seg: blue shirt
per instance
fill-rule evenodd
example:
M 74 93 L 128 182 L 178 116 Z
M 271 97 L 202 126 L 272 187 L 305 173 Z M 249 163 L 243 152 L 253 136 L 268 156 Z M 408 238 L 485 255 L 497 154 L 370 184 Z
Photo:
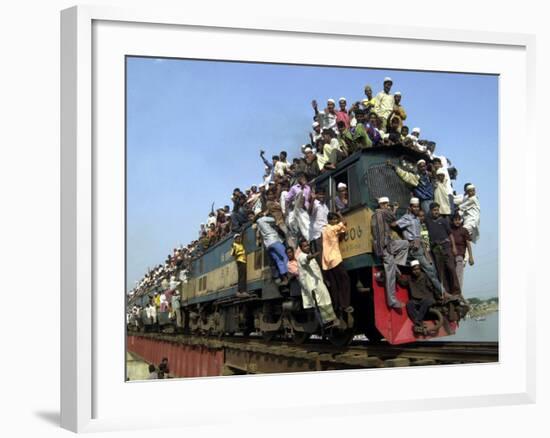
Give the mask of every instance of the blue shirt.
M 421 237 L 421 226 L 420 221 L 415 215 L 411 213 L 407 213 L 397 220 L 397 224 L 403 232 L 403 236 L 409 241 L 419 240 Z

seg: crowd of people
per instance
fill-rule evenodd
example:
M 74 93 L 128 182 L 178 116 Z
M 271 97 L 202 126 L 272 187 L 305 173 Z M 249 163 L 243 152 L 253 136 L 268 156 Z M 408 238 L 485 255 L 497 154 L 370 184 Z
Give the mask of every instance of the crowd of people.
M 378 199 L 379 207 L 372 217 L 372 234 L 375 252 L 383 261 L 388 305 L 398 310 L 404 305 L 395 298 L 396 279 L 401 279 L 399 266 L 409 266 L 414 274 L 407 280 L 411 289 L 431 287 L 435 293 L 430 295 L 432 300 L 463 299 L 462 291 L 464 264 L 474 262 L 471 243 L 479 238 L 480 207 L 474 184 L 465 184 L 465 194 L 457 196 L 451 180 L 456 178 L 456 170 L 446 157 L 435 155 L 435 142 L 420 138 L 421 128 L 410 129 L 404 124 L 407 119 L 400 92 L 391 93 L 393 80 L 386 76 L 381 90 L 375 97 L 369 84 L 364 89 L 365 97 L 348 107 L 345 97 L 338 100 L 328 99 L 325 109 L 320 110 L 316 101 L 312 100 L 313 122 L 308 144 L 301 146 L 301 156 L 289 160 L 286 150 L 267 159 L 262 149 L 259 154 L 265 168 L 262 183 L 243 190 L 235 188 L 231 195 L 232 209 L 229 205 L 211 210 L 205 223 L 200 224 L 198 238 L 187 245 L 174 248 L 164 263 L 148 271 L 130 294 L 139 293 L 162 281 L 164 293 L 156 293 L 147 307 L 150 313 L 158 312 L 164 304 L 170 311 L 179 306 L 178 283 L 186 281 L 192 261 L 227 236 L 233 236 L 232 252 L 238 267 L 238 297 L 246 297 L 246 252 L 241 232 L 252 223 L 259 243 L 264 246 L 269 256 L 275 282 L 282 286 L 299 288 L 304 308 L 317 306 L 327 326 L 342 325 L 353 309 L 350 303 L 350 281 L 342 262 L 339 241 L 346 231 L 346 223 L 342 215 L 349 205 L 347 186 L 342 182 L 338 184 L 334 211 L 330 212 L 325 191 L 309 183 L 316 177 L 335 168 L 338 163 L 361 149 L 397 145 L 414 150 L 422 157 L 413 169 L 387 163 L 411 190 L 412 196 L 407 213 L 398 219 L 396 215 L 397 205 L 384 196 Z M 423 318 L 427 301 L 418 302 L 413 293 L 407 311 L 418 326 Z

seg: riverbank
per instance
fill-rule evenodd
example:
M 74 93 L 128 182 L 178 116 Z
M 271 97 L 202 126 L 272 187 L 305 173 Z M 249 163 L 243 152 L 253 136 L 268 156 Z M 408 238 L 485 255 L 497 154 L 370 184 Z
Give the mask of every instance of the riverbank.
M 476 319 L 480 318 L 484 318 L 493 313 L 498 312 L 498 298 L 495 297 L 484 300 L 478 299 L 480 298 L 469 298 L 468 302 L 470 306 L 470 309 L 465 318 L 465 319 L 469 319 L 473 318 Z

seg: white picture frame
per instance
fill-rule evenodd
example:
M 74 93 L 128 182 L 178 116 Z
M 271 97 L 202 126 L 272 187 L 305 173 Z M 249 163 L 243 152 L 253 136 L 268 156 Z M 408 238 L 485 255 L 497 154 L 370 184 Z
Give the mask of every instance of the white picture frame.
M 525 156 L 534 156 L 536 148 L 533 133 L 535 38 L 530 35 L 365 24 L 282 19 L 269 17 L 229 19 L 212 14 L 207 17 L 157 9 L 135 10 L 79 5 L 61 12 L 61 236 L 61 365 L 61 426 L 76 432 L 200 424 L 215 415 L 218 422 L 231 421 L 232 410 L 223 410 L 224 397 L 204 411 L 208 399 L 194 398 L 193 406 L 182 403 L 173 411 L 183 413 L 176 421 L 140 415 L 139 406 L 128 402 L 142 393 L 153 396 L 166 382 L 125 385 L 119 366 L 124 368 L 123 342 L 106 343 L 106 334 L 113 331 L 123 336 L 124 314 L 118 312 L 123 305 L 124 289 L 120 286 L 120 304 L 106 305 L 105 291 L 107 283 L 117 283 L 117 273 L 105 267 L 107 263 L 120 267 L 120 220 L 110 229 L 101 216 L 110 208 L 116 210 L 120 199 L 123 152 L 123 128 L 120 124 L 120 99 L 124 94 L 124 78 L 120 76 L 121 54 L 181 57 L 177 49 L 161 39 L 171 32 L 195 32 L 206 38 L 217 38 L 224 32 L 231 33 L 231 38 L 249 40 L 250 55 L 226 49 L 224 59 L 254 60 L 255 45 L 272 43 L 271 39 L 322 39 L 329 44 L 407 45 L 419 50 L 456 51 L 468 58 L 461 70 L 500 74 L 500 173 L 501 236 L 521 223 L 520 219 L 505 215 L 509 206 L 503 197 L 525 199 L 535 217 L 535 173 L 522 158 L 513 160 L 509 153 L 510 144 L 518 138 L 506 122 L 516 115 L 514 128 L 523 133 Z M 279 403 L 266 400 L 263 406 L 249 409 L 245 416 L 273 422 L 269 414 L 274 409 L 292 419 L 299 418 L 293 409 L 298 405 L 303 416 L 350 415 L 419 409 L 417 400 L 422 399 L 422 409 L 433 409 L 528 403 L 535 400 L 535 366 L 534 317 L 535 273 L 524 270 L 526 281 L 518 281 L 510 267 L 512 250 L 520 245 L 534 248 L 534 234 L 521 241 L 511 237 L 500 249 L 501 360 L 498 364 L 455 367 L 392 370 L 375 373 L 363 371 L 217 379 L 192 379 L 170 383 L 188 392 L 219 388 L 221 394 L 238 389 L 242 396 L 266 393 L 267 388 L 289 383 L 311 395 L 306 401 L 284 407 Z M 354 393 L 331 404 L 321 404 L 315 388 L 331 380 L 338 383 L 347 381 L 375 389 L 375 381 L 400 379 L 425 374 L 446 376 L 452 373 L 479 376 L 479 392 L 467 386 L 454 393 L 417 391 L 413 385 L 401 392 L 372 394 Z M 446 54 L 436 59 L 426 59 L 422 69 L 458 71 Z M 204 52 L 203 57 L 215 59 L 218 48 L 198 38 L 188 57 Z M 110 107 L 116 116 L 106 119 L 105 101 L 99 90 L 107 90 L 116 102 Z M 399 64 L 377 65 L 386 68 L 414 68 L 414 62 L 404 57 Z M 97 153 L 98 143 L 102 146 L 111 145 L 115 155 L 112 159 Z M 321 53 L 310 53 L 306 63 L 323 63 Z M 300 54 L 288 51 L 288 62 L 294 62 Z M 515 165 L 514 183 L 503 177 L 509 173 Z M 469 52 L 492 56 L 489 63 L 484 55 L 468 59 Z M 128 410 L 112 411 L 126 403 L 130 404 Z M 109 241 L 118 248 L 105 253 Z M 148 41 L 140 41 L 139 35 L 147 31 Z M 508 330 L 513 316 L 516 334 Z M 514 357 L 508 349 L 518 346 Z M 107 72 L 104 67 L 112 61 Z

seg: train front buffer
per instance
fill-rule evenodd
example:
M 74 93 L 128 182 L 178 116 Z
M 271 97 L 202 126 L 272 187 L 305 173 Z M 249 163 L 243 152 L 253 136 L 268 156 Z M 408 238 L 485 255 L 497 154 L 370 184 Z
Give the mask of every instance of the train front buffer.
M 425 320 L 424 324 L 427 330 L 428 335 L 415 335 L 413 328 L 413 323 L 409 317 L 405 307 L 397 310 L 391 308 L 387 305 L 385 287 L 385 282 L 380 280 L 383 276 L 384 272 L 383 268 L 374 266 L 372 270 L 372 280 L 375 315 L 375 326 L 388 343 L 393 344 L 401 344 L 414 342 L 420 340 L 425 340 L 454 334 L 459 323 L 452 321 L 448 321 L 446 317 L 441 318 L 441 313 L 437 320 Z M 405 304 L 409 301 L 408 290 L 400 285 L 396 281 L 396 298 L 400 301 Z

